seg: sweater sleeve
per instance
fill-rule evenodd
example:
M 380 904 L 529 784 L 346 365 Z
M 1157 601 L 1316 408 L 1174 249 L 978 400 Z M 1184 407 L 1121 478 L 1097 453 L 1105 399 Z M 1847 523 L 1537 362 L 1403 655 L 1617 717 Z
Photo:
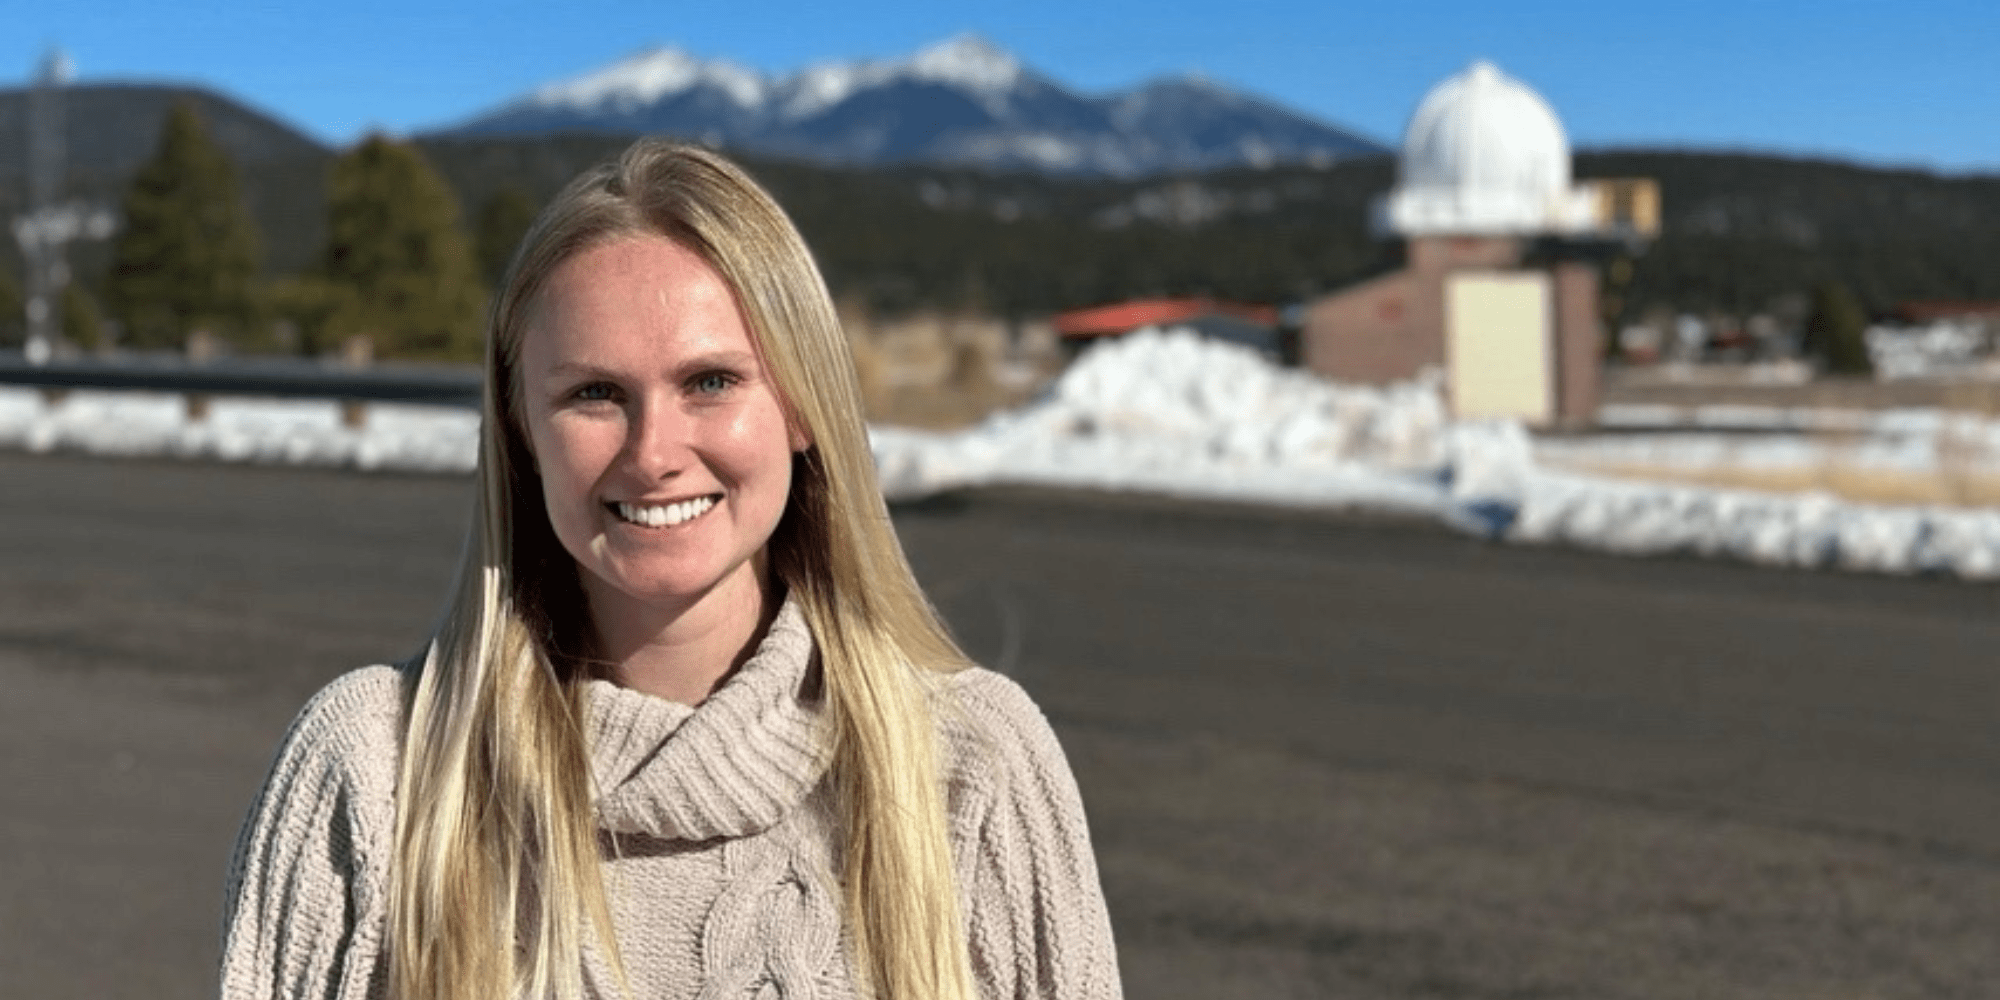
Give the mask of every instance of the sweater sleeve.
M 1079 792 L 1055 735 L 1041 713 L 1017 684 L 999 675 L 980 670 L 959 702 L 976 737 L 960 752 L 956 770 L 972 804 L 958 848 L 973 973 L 985 1000 L 1113 1000 L 1122 995 L 1113 939 Z
M 236 844 L 226 884 L 221 981 L 222 1000 L 342 1000 L 384 996 L 387 966 L 382 951 L 386 897 L 382 863 L 393 805 L 391 779 L 395 757 L 396 674 L 388 668 L 371 668 L 344 676 L 315 697 L 292 724 Z

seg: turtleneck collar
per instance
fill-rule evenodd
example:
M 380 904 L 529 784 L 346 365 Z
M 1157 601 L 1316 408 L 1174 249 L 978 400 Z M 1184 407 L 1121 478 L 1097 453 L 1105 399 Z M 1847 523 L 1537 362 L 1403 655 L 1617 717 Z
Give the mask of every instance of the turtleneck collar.
M 828 760 L 820 725 L 821 703 L 807 693 L 816 646 L 799 606 L 789 596 L 753 656 L 701 705 L 691 707 L 593 679 L 585 686 L 586 730 L 599 823 L 605 830 L 679 840 L 699 840 L 755 834 L 773 826 L 814 788 L 826 771 Z

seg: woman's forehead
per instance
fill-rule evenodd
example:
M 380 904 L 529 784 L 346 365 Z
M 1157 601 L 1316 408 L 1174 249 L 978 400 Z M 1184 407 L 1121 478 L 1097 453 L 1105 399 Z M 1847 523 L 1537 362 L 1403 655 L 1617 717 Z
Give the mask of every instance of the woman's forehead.
M 523 334 L 529 342 L 551 337 L 565 343 L 604 344 L 648 337 L 725 339 L 748 347 L 753 340 L 734 291 L 720 273 L 701 256 L 672 241 L 653 237 L 618 240 L 585 250 L 554 269 L 527 314 Z

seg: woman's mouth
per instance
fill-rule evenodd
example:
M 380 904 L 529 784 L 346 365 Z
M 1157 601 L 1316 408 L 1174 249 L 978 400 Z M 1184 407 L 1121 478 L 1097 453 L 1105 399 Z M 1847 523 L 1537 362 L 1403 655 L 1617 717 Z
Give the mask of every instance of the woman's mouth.
M 661 527 L 677 525 L 701 516 L 713 508 L 720 498 L 716 495 L 707 495 L 667 504 L 642 504 L 627 502 L 610 502 L 606 504 L 622 521 L 637 525 L 651 527 Z

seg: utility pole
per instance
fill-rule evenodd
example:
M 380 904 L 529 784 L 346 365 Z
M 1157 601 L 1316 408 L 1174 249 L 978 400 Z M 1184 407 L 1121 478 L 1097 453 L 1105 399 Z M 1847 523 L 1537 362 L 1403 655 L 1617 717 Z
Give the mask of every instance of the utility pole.
M 66 140 L 62 89 L 72 74 L 71 62 L 59 49 L 52 49 L 43 59 L 28 94 L 26 151 L 28 191 L 26 215 L 15 220 L 14 227 L 25 260 L 27 283 L 25 301 L 28 357 L 37 363 L 47 360 L 58 328 L 55 312 L 61 289 L 68 280 L 66 254 L 50 225 L 63 192 Z
M 12 230 L 21 250 L 27 272 L 25 289 L 26 353 L 31 363 L 44 364 L 52 355 L 59 328 L 57 310 L 61 291 L 71 278 L 66 257 L 66 244 L 82 238 L 103 239 L 117 228 L 113 213 L 78 202 L 65 202 L 66 142 L 63 91 L 74 75 L 72 62 L 60 49 L 51 49 L 40 64 L 28 95 L 26 152 L 28 188 L 26 211 L 12 221 Z

